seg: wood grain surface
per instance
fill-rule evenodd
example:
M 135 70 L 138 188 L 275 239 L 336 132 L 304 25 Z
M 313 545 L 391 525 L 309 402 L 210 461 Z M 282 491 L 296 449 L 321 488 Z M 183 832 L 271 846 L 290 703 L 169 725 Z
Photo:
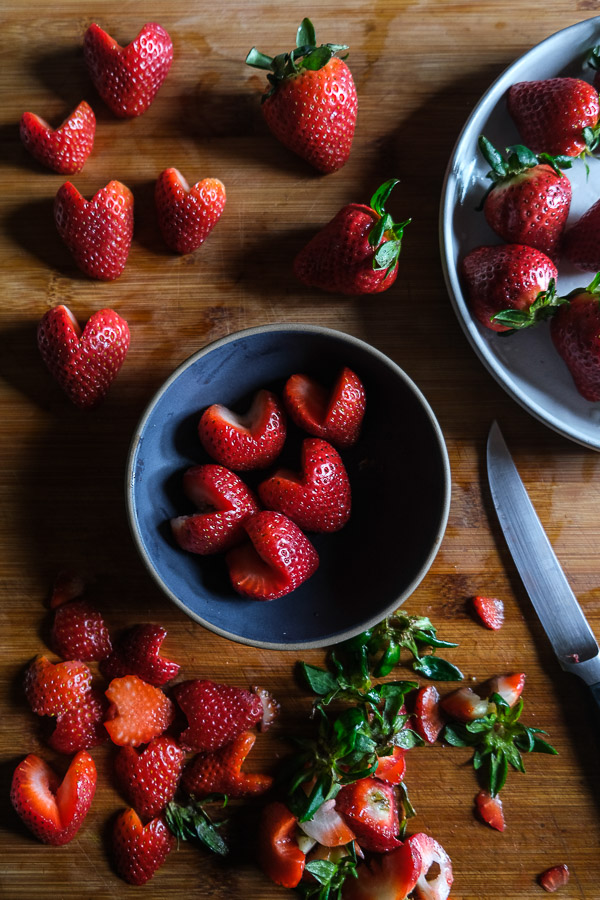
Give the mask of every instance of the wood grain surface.
M 439 419 L 450 454 L 453 483 L 449 525 L 433 567 L 405 606 L 409 612 L 429 615 L 443 636 L 460 644 L 451 657 L 469 679 L 482 680 L 498 672 L 526 672 L 524 721 L 547 730 L 560 755 L 528 757 L 526 774 L 511 773 L 503 794 L 507 827 L 503 835 L 483 826 L 472 814 L 476 783 L 466 752 L 440 746 L 411 750 L 406 780 L 417 814 L 413 829 L 430 832 L 446 848 L 454 864 L 453 900 L 524 900 L 544 895 L 536 876 L 551 864 L 567 863 L 572 879 L 559 895 L 567 900 L 600 899 L 599 746 L 597 727 L 581 684 L 559 670 L 506 550 L 492 510 L 484 472 L 484 441 L 493 417 L 499 419 L 537 509 L 593 628 L 600 634 L 600 519 L 598 515 L 600 457 L 548 430 L 509 398 L 474 356 L 451 309 L 440 264 L 436 219 L 445 166 L 461 128 L 478 99 L 506 66 L 552 32 L 600 12 L 599 2 L 400 0 L 309 4 L 227 0 L 220 3 L 5 0 L 0 11 L 2 43 L 1 94 L 0 515 L 0 835 L 0 897 L 29 900 L 42 893 L 58 898 L 193 897 L 270 900 L 291 894 L 269 883 L 254 864 L 251 815 L 241 829 L 240 853 L 223 865 L 201 850 L 183 844 L 145 887 L 131 888 L 116 875 L 107 849 L 111 818 L 125 805 L 112 780 L 110 749 L 93 750 L 99 771 L 99 790 L 86 823 L 72 844 L 59 848 L 44 847 L 27 834 L 7 799 L 12 771 L 22 756 L 35 751 L 58 765 L 22 693 L 23 668 L 36 653 L 47 651 L 48 593 L 55 574 L 65 567 L 83 571 L 112 631 L 137 622 L 160 622 L 169 630 L 164 653 L 180 662 L 186 677 L 208 677 L 234 684 L 260 683 L 275 694 L 283 707 L 279 724 L 257 740 L 252 767 L 270 771 L 287 747 L 286 736 L 308 727 L 309 697 L 293 678 L 297 655 L 233 644 L 194 623 L 164 597 L 145 572 L 127 529 L 123 486 L 126 455 L 135 424 L 154 391 L 179 363 L 207 342 L 249 325 L 306 322 L 337 328 L 369 341 L 403 367 L 422 389 Z M 320 40 L 346 43 L 359 97 L 359 122 L 350 161 L 335 175 L 319 176 L 277 144 L 267 131 L 258 108 L 265 77 L 243 63 L 251 45 L 272 53 L 290 48 L 303 15 L 311 16 Z M 51 202 L 64 177 L 43 170 L 28 157 L 17 136 L 20 114 L 29 109 L 56 124 L 84 97 L 93 105 L 99 122 L 94 152 L 74 183 L 88 197 L 111 179 L 123 180 L 135 194 L 135 236 L 125 273 L 114 283 L 91 282 L 76 270 L 53 225 Z M 291 260 L 306 238 L 349 201 L 365 202 L 383 179 L 401 178 L 390 205 L 395 218 L 410 218 L 396 286 L 378 297 L 349 298 L 305 289 L 291 275 Z M 133 342 L 124 366 L 105 403 L 90 415 L 72 408 L 40 363 L 35 340 L 36 324 L 47 309 L 61 302 L 83 321 L 102 306 L 111 306 L 129 321 Z M 94 20 L 125 45 L 150 21 L 160 22 L 173 37 L 176 60 L 150 111 L 134 121 L 116 121 L 97 96 L 84 69 L 81 39 Z M 158 233 L 153 206 L 153 183 L 163 167 L 177 166 L 190 182 L 214 175 L 226 184 L 228 199 L 222 220 L 201 250 L 182 258 L 167 251 Z M 467 600 L 475 593 L 494 594 L 506 602 L 506 624 L 495 634 L 473 621 Z M 325 653 L 312 650 L 303 658 L 320 665 Z

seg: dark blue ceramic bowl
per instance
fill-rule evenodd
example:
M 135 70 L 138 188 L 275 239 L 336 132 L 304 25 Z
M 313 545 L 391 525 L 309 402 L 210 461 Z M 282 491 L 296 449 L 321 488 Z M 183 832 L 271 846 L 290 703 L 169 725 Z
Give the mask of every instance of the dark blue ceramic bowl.
M 419 389 L 393 361 L 363 341 L 342 333 L 312 325 L 295 324 L 256 327 L 230 335 L 203 348 L 177 368 L 150 402 L 137 428 L 131 444 L 127 475 L 127 506 L 133 536 L 149 572 L 168 597 L 201 625 L 234 641 L 271 649 L 324 647 L 356 635 L 392 613 L 415 590 L 434 560 L 446 527 L 450 498 L 450 468 L 443 436 L 432 411 Z M 342 452 L 352 486 L 353 506 L 350 522 L 337 534 L 309 535 L 321 557 L 318 571 L 296 590 L 279 600 L 261 602 L 241 598 L 231 589 L 223 557 L 199 557 L 182 551 L 171 538 L 170 518 L 193 511 L 182 491 L 182 476 L 189 466 L 210 461 L 198 441 L 197 424 L 203 409 L 215 401 L 244 412 L 254 392 L 264 386 L 280 392 L 287 378 L 296 371 L 308 374 L 325 384 L 331 384 L 342 365 L 350 366 L 363 381 L 368 401 L 360 440 L 351 450 Z M 291 424 L 280 463 L 299 469 L 299 448 L 303 435 Z M 253 488 L 266 474 L 242 475 Z

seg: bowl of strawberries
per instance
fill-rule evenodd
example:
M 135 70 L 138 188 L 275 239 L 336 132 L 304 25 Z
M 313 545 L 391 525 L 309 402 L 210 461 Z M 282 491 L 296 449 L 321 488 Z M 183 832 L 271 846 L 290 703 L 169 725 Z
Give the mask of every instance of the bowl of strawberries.
M 129 451 L 126 490 L 128 516 L 134 542 L 149 573 L 165 594 L 199 624 L 232 640 L 270 649 L 324 647 L 345 640 L 371 627 L 402 604 L 422 580 L 432 564 L 446 529 L 450 498 L 450 469 L 443 435 L 427 399 L 398 365 L 371 345 L 343 332 L 312 325 L 290 324 L 253 327 L 210 343 L 181 364 L 168 378 L 149 403 L 135 431 Z

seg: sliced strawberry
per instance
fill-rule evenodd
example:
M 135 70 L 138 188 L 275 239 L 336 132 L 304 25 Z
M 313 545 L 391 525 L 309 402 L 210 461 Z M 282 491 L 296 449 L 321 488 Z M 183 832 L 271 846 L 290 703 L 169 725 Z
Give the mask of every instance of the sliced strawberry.
M 251 732 L 245 732 L 236 737 L 226 745 L 215 750 L 197 754 L 185 768 L 182 779 L 182 787 L 189 794 L 197 798 L 202 798 L 214 793 L 220 793 L 232 798 L 237 798 L 261 794 L 270 788 L 274 779 L 269 775 L 242 772 L 241 768 L 257 737 Z
M 70 570 L 63 570 L 58 573 L 52 586 L 49 604 L 52 610 L 67 602 L 78 598 L 82 595 L 85 589 L 85 580 L 81 574 Z
M 278 716 L 280 711 L 280 705 L 271 693 L 265 689 L 258 686 L 253 686 L 250 690 L 259 696 L 263 707 L 263 714 L 261 719 L 258 724 L 259 730 L 263 732 L 267 731 Z
M 164 732 L 173 721 L 174 709 L 172 701 L 158 688 L 145 682 L 135 674 L 113 679 L 105 693 L 110 703 L 105 726 L 112 741 L 119 746 L 128 745 L 137 746 L 148 742 Z
M 299 827 L 304 834 L 317 843 L 329 848 L 342 846 L 355 841 L 355 835 L 337 809 L 335 799 L 332 798 L 321 805 L 310 820 L 301 823 Z
M 492 630 L 498 630 L 502 627 L 504 620 L 504 605 L 501 599 L 476 595 L 472 601 L 474 610 L 481 621 L 486 627 Z
M 180 779 L 185 759 L 185 752 L 176 741 L 164 734 L 152 739 L 140 752 L 132 746 L 121 746 L 115 758 L 115 772 L 122 792 L 126 799 L 143 818 L 153 818 L 163 811 L 167 803 L 174 798 Z
M 83 823 L 94 797 L 97 777 L 96 768 L 90 755 L 85 751 L 80 751 L 72 760 L 62 782 L 53 769 L 43 760 L 35 754 L 28 755 L 17 767 L 13 775 L 10 794 L 12 805 L 21 819 L 40 841 L 54 845 L 64 845 L 73 838 Z
M 555 892 L 568 883 L 570 875 L 567 865 L 562 864 L 553 866 L 541 873 L 538 879 L 540 886 L 547 892 Z
M 336 807 L 354 833 L 361 847 L 366 850 L 379 853 L 388 852 L 401 845 L 397 835 L 400 830 L 396 797 L 393 786 L 373 777 L 367 777 L 343 786 L 336 797 Z
M 337 532 L 347 523 L 351 512 L 351 488 L 345 466 L 337 450 L 326 441 L 316 438 L 310 438 L 303 441 L 301 452 L 301 473 L 296 473 L 286 469 L 280 469 L 258 486 L 259 497 L 266 508 L 283 513 L 305 531 L 322 532 Z
M 362 862 L 357 869 L 357 878 L 347 878 L 344 884 L 343 896 L 345 900 L 405 900 L 414 888 L 422 870 L 422 859 L 419 847 L 414 838 L 410 838 L 391 852 L 373 858 L 368 864 Z
M 286 438 L 286 423 L 284 411 L 276 395 L 269 390 L 261 389 L 256 393 L 248 410 L 243 414 L 239 414 L 220 404 L 213 404 L 203 412 L 198 425 L 199 438 L 206 452 L 218 463 L 225 467 L 240 471 L 268 467 L 280 453 Z
M 296 837 L 297 827 L 297 818 L 281 803 L 277 801 L 267 804 L 263 809 L 259 829 L 258 859 L 263 872 L 276 884 L 286 888 L 295 888 L 301 881 L 305 865 L 305 855 L 299 848 Z
M 505 822 L 502 802 L 498 794 L 494 795 L 485 790 L 481 790 L 476 796 L 475 801 L 476 810 L 480 818 L 487 824 L 494 829 L 501 831 L 505 831 Z
M 446 723 L 440 707 L 440 697 L 437 688 L 431 684 L 418 689 L 415 695 L 412 724 L 416 732 L 429 744 L 434 744 Z
M 104 725 L 105 716 L 108 710 L 108 701 L 102 692 L 92 687 L 79 705 L 62 713 L 56 717 L 54 730 L 48 740 L 49 745 L 54 749 L 62 753 L 71 754 L 83 749 L 89 749 L 108 740 L 108 734 Z
M 91 687 L 92 673 L 85 663 L 78 661 L 66 661 L 54 664 L 43 654 L 33 660 L 25 674 L 24 687 L 26 697 L 33 711 L 38 715 L 58 716 L 78 706 L 83 702 Z
M 450 858 L 442 846 L 432 838 L 424 833 L 413 834 L 409 839 L 418 850 L 421 857 L 421 870 L 414 889 L 414 897 L 418 900 L 447 900 L 453 883 L 453 872 Z
M 93 148 L 96 125 L 96 120 L 93 110 L 85 101 L 81 101 L 74 111 L 54 130 L 46 121 L 34 113 L 26 112 L 22 115 L 20 123 L 20 137 L 24 146 L 35 159 L 46 167 L 60 174 L 74 174 L 82 169 Z
M 101 613 L 86 600 L 73 600 L 58 607 L 55 612 L 50 639 L 54 651 L 65 660 L 98 661 L 111 654 L 112 648 L 109 632 Z
M 176 843 L 176 839 L 167 826 L 162 817 L 154 818 L 144 827 L 136 810 L 130 808 L 121 812 L 115 821 L 112 836 L 112 846 L 117 872 L 128 884 L 141 885 L 147 882 L 162 865 Z
M 405 752 L 402 748 L 395 746 L 391 754 L 386 756 L 380 756 L 376 770 L 374 774 L 379 779 L 393 785 L 400 783 L 403 780 L 406 768 L 406 763 Z
M 172 533 L 180 547 L 189 552 L 205 555 L 228 550 L 246 536 L 242 523 L 245 518 L 259 510 L 259 504 L 254 494 L 236 473 L 222 466 L 211 464 L 193 466 L 185 472 L 183 480 L 184 492 L 200 511 L 196 514 L 180 516 L 171 520 Z
M 164 627 L 149 622 L 131 627 L 121 637 L 112 653 L 101 660 L 100 668 L 104 676 L 110 680 L 132 674 L 137 675 L 144 681 L 155 686 L 161 686 L 175 678 L 180 670 L 179 664 L 160 655 L 160 651 L 167 632 Z
M 293 374 L 286 383 L 283 395 L 284 405 L 290 417 L 298 426 L 312 435 L 329 441 L 341 450 L 351 446 L 358 440 L 364 416 L 366 403 L 364 386 L 356 374 L 347 367 L 344 367 L 331 388 L 327 388 L 306 374 Z
M 173 692 L 176 701 L 187 719 L 187 727 L 180 736 L 180 743 L 187 748 L 196 750 L 211 751 L 218 749 L 261 722 L 264 713 L 262 699 L 256 691 L 218 683 L 208 680 L 188 680 L 175 685 Z
M 265 510 L 245 519 L 243 525 L 251 541 L 232 549 L 225 555 L 232 585 L 239 594 L 255 600 L 272 600 L 288 594 L 309 578 L 318 568 L 319 558 L 315 548 L 297 525 L 281 513 Z
M 190 187 L 187 181 L 176 168 L 171 167 L 164 170 L 158 177 L 155 188 L 155 202 L 159 226 L 166 244 L 174 251 L 183 254 L 191 253 L 203 243 L 221 217 L 226 201 L 225 188 L 221 181 L 215 178 L 205 178 Z
M 498 693 L 505 701 L 511 707 L 515 705 L 522 693 L 525 685 L 526 677 L 524 673 L 513 673 L 506 675 L 499 675 L 495 676 L 486 683 L 487 692 L 489 697 L 493 693 Z
M 442 710 L 450 716 L 462 722 L 468 722 L 486 715 L 489 711 L 489 703 L 487 699 L 483 698 L 471 688 L 463 686 L 446 695 L 441 699 L 440 703 Z

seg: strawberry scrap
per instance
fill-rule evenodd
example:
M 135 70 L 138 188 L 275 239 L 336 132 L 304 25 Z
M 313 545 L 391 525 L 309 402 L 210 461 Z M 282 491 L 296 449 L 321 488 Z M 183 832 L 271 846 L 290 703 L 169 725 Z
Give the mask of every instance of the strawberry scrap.
M 297 819 L 284 804 L 278 801 L 272 801 L 263 808 L 259 828 L 258 860 L 260 866 L 267 877 L 276 884 L 289 889 L 297 887 L 302 878 L 306 861 L 305 854 L 301 851 L 296 839 Z
M 431 744 L 436 742 L 444 726 L 446 721 L 440 706 L 440 695 L 435 685 L 427 685 L 418 689 L 415 694 L 411 723 L 415 730 L 426 743 Z
M 480 790 L 475 798 L 475 804 L 476 810 L 481 820 L 487 824 L 492 828 L 499 831 L 505 831 L 505 821 L 502 802 L 498 794 L 492 795 L 488 790 Z
M 492 630 L 499 630 L 502 626 L 504 622 L 504 605 L 502 599 L 475 595 L 472 600 L 473 608 L 479 619 L 486 627 Z
M 57 575 L 52 586 L 49 602 L 50 608 L 54 609 L 67 602 L 79 598 L 84 593 L 86 585 L 84 578 L 80 573 L 70 570 L 65 570 L 60 571 Z
M 386 853 L 400 846 L 399 834 L 400 830 L 397 801 L 393 786 L 374 777 L 366 777 L 341 787 L 335 802 L 336 808 L 356 836 L 359 843 L 364 850 L 377 853 Z
M 555 892 L 566 885 L 569 881 L 570 873 L 567 864 L 561 864 L 550 867 L 539 875 L 538 880 L 541 887 L 547 892 Z
M 204 242 L 219 220 L 223 212 L 226 201 L 225 187 L 218 178 L 204 178 L 191 187 L 177 168 L 171 167 L 166 169 L 159 175 L 155 187 L 155 203 L 159 228 L 168 247 L 177 253 L 186 254 L 193 252 Z
M 93 149 L 96 126 L 96 119 L 93 111 L 87 102 L 81 101 L 60 126 L 54 129 L 41 117 L 31 112 L 24 112 L 20 121 L 20 138 L 24 146 L 33 157 L 44 166 L 59 174 L 72 174 L 80 172 Z

